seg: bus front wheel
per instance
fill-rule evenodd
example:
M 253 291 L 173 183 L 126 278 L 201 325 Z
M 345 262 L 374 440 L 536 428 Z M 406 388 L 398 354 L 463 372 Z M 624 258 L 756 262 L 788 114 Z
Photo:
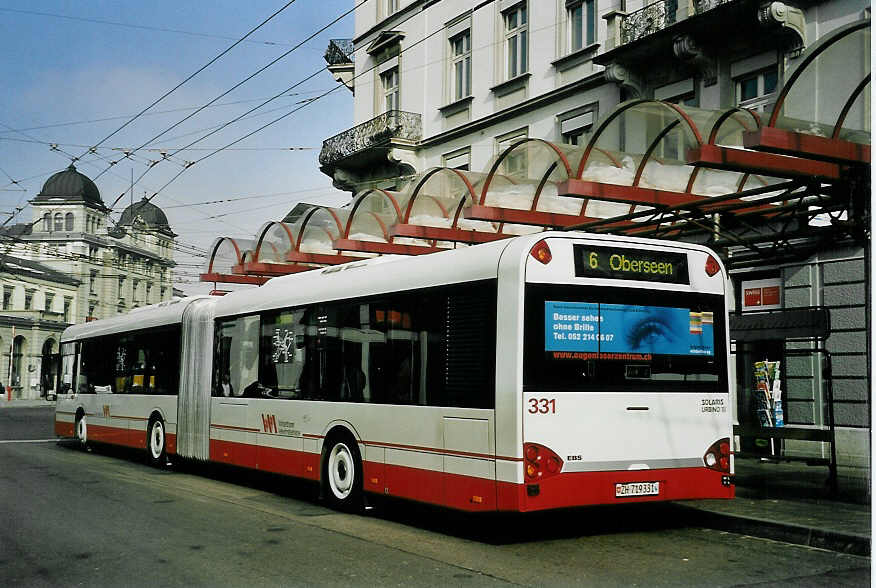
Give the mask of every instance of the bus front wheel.
M 160 418 L 154 418 L 150 422 L 147 434 L 147 451 L 150 464 L 156 467 L 163 467 L 166 463 L 166 439 L 164 423 Z
M 363 505 L 362 496 L 362 466 L 357 444 L 350 437 L 333 438 L 329 443 L 327 452 L 323 467 L 323 478 L 325 482 L 325 494 L 331 506 L 335 509 L 352 512 L 361 510 Z

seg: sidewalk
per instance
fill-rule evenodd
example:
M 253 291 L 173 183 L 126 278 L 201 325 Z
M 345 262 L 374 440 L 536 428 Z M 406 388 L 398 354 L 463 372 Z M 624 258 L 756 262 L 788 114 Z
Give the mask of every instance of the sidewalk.
M 871 506 L 865 485 L 849 490 L 842 490 L 837 497 L 831 497 L 826 486 L 828 468 L 795 463 L 760 462 L 756 459 L 737 459 L 736 464 L 736 498 L 732 500 L 704 500 L 675 503 L 678 507 L 694 513 L 700 524 L 712 528 L 869 557 L 871 538 Z

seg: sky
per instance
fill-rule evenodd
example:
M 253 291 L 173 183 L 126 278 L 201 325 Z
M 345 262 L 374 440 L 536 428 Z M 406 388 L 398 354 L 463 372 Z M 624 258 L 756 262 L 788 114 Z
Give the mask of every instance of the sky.
M 176 286 L 188 294 L 208 292 L 213 285 L 198 283 L 210 244 L 220 235 L 253 239 L 264 222 L 280 219 L 299 202 L 337 206 L 349 201 L 349 194 L 333 189 L 330 178 L 319 171 L 318 156 L 323 140 L 352 126 L 352 94 L 325 71 L 324 53 L 330 39 L 353 37 L 353 3 L 349 0 L 292 0 L 210 0 L 136 2 L 132 0 L 0 0 L 0 224 L 31 222 L 33 214 L 27 202 L 37 196 L 45 180 L 74 161 L 78 170 L 94 180 L 107 207 L 114 204 L 111 220 L 117 220 L 125 206 L 146 196 L 164 211 L 177 238 Z M 351 12 L 250 80 L 170 130 L 175 125 L 347 12 Z M 134 120 L 134 116 L 196 72 L 281 8 L 277 16 Z M 289 115 L 230 147 L 222 148 L 284 115 Z M 225 128 L 216 129 L 276 96 L 273 100 Z

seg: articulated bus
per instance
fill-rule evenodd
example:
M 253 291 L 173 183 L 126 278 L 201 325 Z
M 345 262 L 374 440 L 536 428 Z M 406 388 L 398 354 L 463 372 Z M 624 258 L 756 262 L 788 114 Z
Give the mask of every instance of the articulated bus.
M 143 308 L 115 317 L 70 327 L 63 336 L 55 430 L 60 436 L 145 449 L 150 461 L 163 466 L 169 456 L 223 463 L 317 481 L 329 505 L 344 510 L 359 508 L 368 494 L 391 496 L 469 511 L 535 511 L 573 506 L 734 496 L 724 267 L 708 249 L 699 245 L 573 232 L 547 232 L 418 257 L 379 257 L 272 279 L 261 287 L 217 297 L 190 297 Z

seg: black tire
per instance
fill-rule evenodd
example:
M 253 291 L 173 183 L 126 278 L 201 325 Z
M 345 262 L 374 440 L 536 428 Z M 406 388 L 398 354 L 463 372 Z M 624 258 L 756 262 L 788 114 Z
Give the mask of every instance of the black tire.
M 348 435 L 333 436 L 326 444 L 326 451 L 323 462 L 322 475 L 324 495 L 329 505 L 334 509 L 346 512 L 360 512 L 364 509 L 363 494 L 363 474 L 361 458 L 356 442 Z
M 167 462 L 166 453 L 166 431 L 164 423 L 161 418 L 155 418 L 150 421 L 147 431 L 146 445 L 148 462 L 153 466 L 161 468 L 165 466 Z
M 74 438 L 78 443 L 80 448 L 84 449 L 88 449 L 87 426 L 87 420 L 85 414 L 79 413 L 76 417 L 74 427 Z

